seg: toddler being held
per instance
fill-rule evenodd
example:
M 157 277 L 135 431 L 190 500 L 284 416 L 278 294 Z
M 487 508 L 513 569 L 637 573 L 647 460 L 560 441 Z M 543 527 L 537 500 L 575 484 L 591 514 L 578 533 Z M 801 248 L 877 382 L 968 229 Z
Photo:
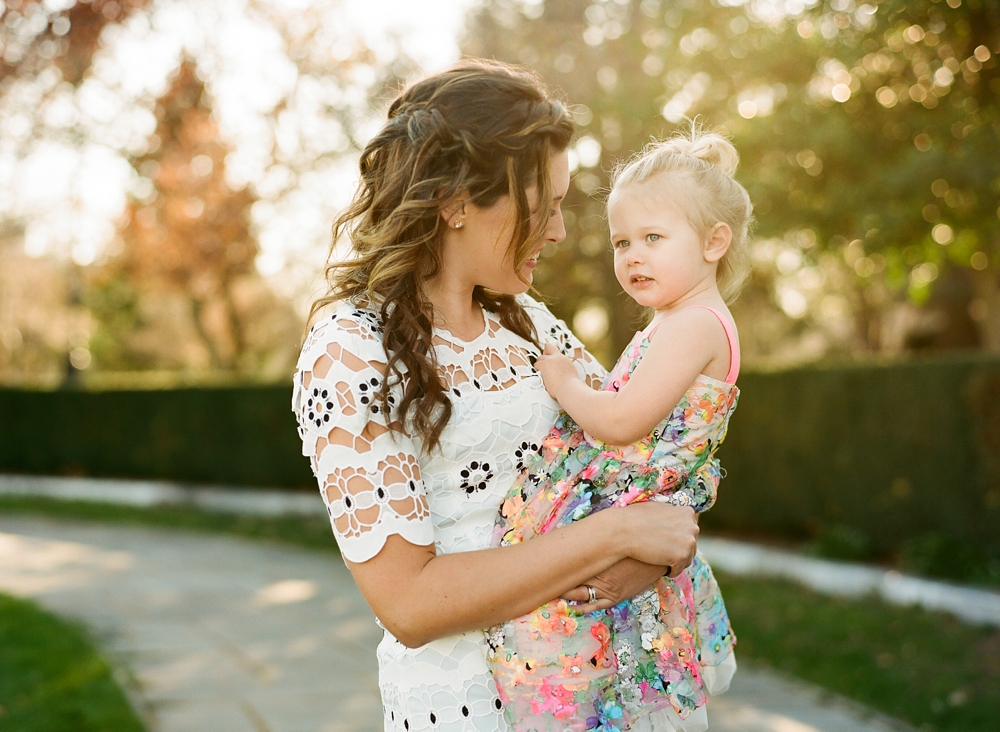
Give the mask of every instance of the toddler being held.
M 607 208 L 616 277 L 627 294 L 654 313 L 650 324 L 634 337 L 598 391 L 580 380 L 573 362 L 549 346 L 535 364 L 549 393 L 565 411 L 503 501 L 494 536 L 495 544 L 514 544 L 604 509 L 654 499 L 705 511 L 715 502 L 721 472 L 715 455 L 738 399 L 739 343 L 727 302 L 733 301 L 749 271 L 748 232 L 753 208 L 745 189 L 733 177 L 739 156 L 725 137 L 692 128 L 691 133 L 651 144 L 614 174 Z M 644 730 L 691 732 L 707 729 L 706 694 L 724 692 L 735 670 L 734 638 L 719 589 L 707 563 L 699 553 L 687 571 L 665 577 L 635 598 L 582 615 L 562 598 L 489 631 L 491 665 L 510 720 L 516 730 Z

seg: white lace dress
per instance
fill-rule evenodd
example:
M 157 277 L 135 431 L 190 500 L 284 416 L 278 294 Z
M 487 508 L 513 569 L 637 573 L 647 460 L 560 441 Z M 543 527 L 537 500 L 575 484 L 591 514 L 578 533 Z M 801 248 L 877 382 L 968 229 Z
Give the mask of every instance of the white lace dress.
M 295 376 L 293 400 L 305 456 L 309 456 L 343 557 L 359 564 L 377 555 L 389 535 L 396 534 L 419 546 L 434 543 L 439 554 L 489 548 L 499 504 L 527 458 L 533 455 L 558 416 L 558 404 L 548 396 L 530 360 L 539 350 L 501 325 L 498 317 L 487 312 L 485 331 L 469 343 L 442 331 L 436 331 L 434 341 L 441 375 L 451 393 L 453 415 L 441 438 L 441 450 L 424 457 L 415 441 L 388 430 L 389 420 L 377 404 L 368 412 L 382 381 L 385 356 L 377 312 L 341 302 L 335 311 L 314 326 L 304 344 Z M 387 631 L 377 650 L 385 731 L 454 730 L 508 731 L 508 727 L 487 662 L 485 637 L 481 630 L 443 638 L 416 649 L 407 649 Z M 530 297 L 521 296 L 542 343 L 551 342 L 580 362 L 587 380 L 598 384 L 605 370 L 591 358 L 563 323 Z

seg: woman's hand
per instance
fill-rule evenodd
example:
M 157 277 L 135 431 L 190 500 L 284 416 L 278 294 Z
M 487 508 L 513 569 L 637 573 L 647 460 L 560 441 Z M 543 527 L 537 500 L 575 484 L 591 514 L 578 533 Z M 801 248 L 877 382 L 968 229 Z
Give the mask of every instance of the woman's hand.
M 558 351 L 554 344 L 547 343 L 541 356 L 537 358 L 534 367 L 541 375 L 546 390 L 551 397 L 558 400 L 557 393 L 561 386 L 570 379 L 579 379 L 578 373 L 572 360 Z
M 669 567 L 668 576 L 674 578 L 690 565 L 697 550 L 698 522 L 693 508 L 649 501 L 614 509 L 613 514 L 620 514 L 620 524 L 626 544 L 626 552 L 629 557 L 651 565 Z
M 577 612 L 586 613 L 609 608 L 648 589 L 667 572 L 668 567 L 651 565 L 630 558 L 622 560 L 607 570 L 588 580 L 583 584 L 563 594 L 562 599 L 577 603 L 574 607 Z M 597 599 L 594 603 L 589 602 L 588 586 L 594 588 Z

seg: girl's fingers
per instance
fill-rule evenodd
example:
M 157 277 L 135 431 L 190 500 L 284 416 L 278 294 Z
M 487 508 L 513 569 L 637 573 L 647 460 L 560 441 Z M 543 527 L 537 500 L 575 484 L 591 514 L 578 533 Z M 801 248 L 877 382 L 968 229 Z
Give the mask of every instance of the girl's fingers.
M 553 343 L 550 342 L 545 344 L 543 351 L 543 354 L 548 355 L 554 355 L 560 352 Z

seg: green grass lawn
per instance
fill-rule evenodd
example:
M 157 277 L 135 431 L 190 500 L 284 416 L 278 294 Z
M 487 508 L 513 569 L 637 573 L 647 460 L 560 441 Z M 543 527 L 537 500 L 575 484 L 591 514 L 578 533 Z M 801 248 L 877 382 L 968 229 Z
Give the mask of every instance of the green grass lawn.
M 737 655 L 813 683 L 927 730 L 974 732 L 994 732 L 1000 719 L 1000 629 L 967 625 L 945 614 L 887 604 L 876 598 L 852 599 L 830 597 L 784 581 L 719 574 L 719 580 L 738 640 Z
M 926 729 L 944 732 L 993 732 L 1000 717 L 1000 629 L 973 627 L 944 614 L 888 605 L 875 598 L 853 599 L 833 598 L 781 580 L 720 575 L 720 582 L 739 641 L 738 657 L 805 680 Z M 146 509 L 23 498 L 0 498 L 0 514 L 23 513 L 115 523 L 152 525 L 166 528 L 226 533 L 326 551 L 337 550 L 326 517 L 253 518 L 211 513 L 183 507 Z M 6 730 L 0 717 L 0 732 Z
M 111 675 L 108 665 L 95 650 L 83 629 L 46 613 L 32 602 L 0 594 L 0 731 L 10 732 L 143 732 L 144 728 Z

